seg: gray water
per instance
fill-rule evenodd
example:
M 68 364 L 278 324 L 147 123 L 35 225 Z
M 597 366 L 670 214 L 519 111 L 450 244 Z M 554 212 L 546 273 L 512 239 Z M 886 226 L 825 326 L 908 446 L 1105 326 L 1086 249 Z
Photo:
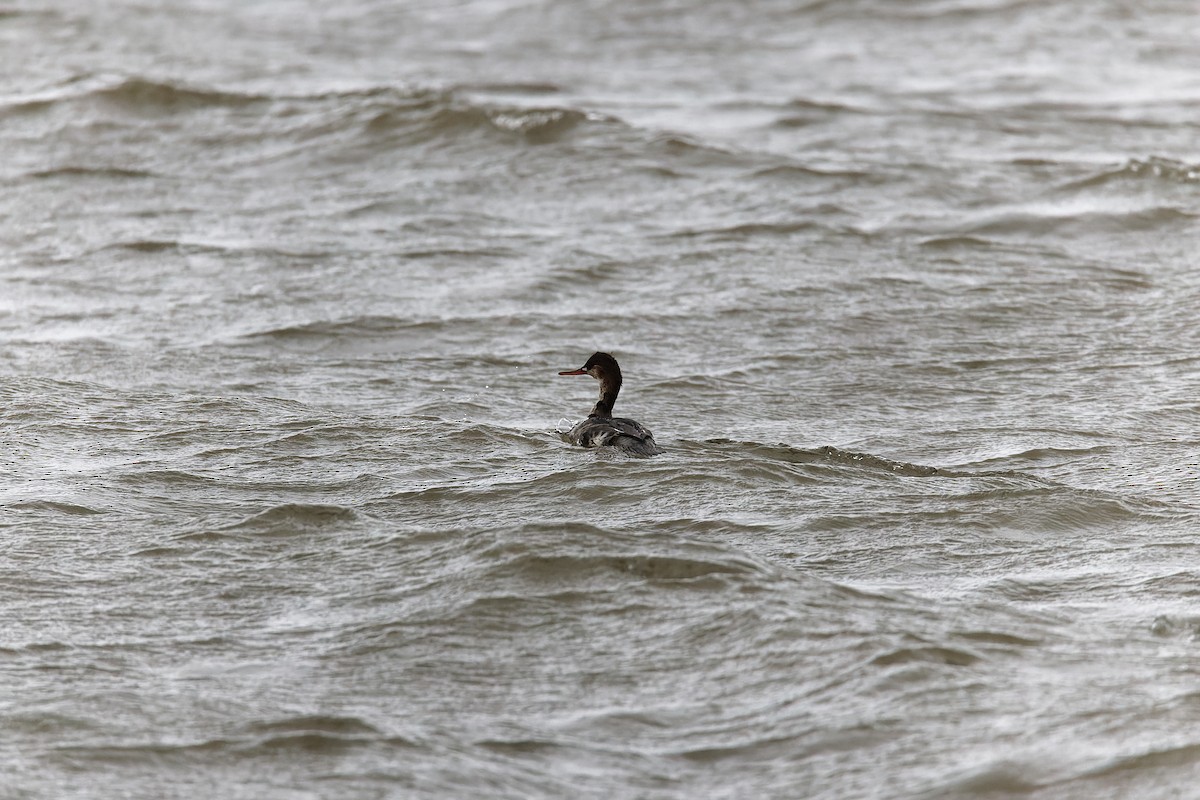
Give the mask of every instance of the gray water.
M 789 2 L 572 0 L 67 2 L 15 2 L 0 13 L 0 798 L 1188 798 L 1200 778 L 1200 434 L 1197 221 L 1200 210 L 1200 18 L 1193 3 L 988 0 Z M 616 412 L 650 426 L 666 454 L 647 460 L 569 446 L 555 432 L 588 412 L 597 388 L 589 378 L 558 378 L 599 349 L 616 354 L 627 379 Z

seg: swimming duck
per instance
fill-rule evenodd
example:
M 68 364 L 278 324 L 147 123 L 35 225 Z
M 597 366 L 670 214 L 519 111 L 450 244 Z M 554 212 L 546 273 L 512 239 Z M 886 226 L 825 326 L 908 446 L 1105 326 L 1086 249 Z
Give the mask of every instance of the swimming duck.
M 612 411 L 622 384 L 622 374 L 616 359 L 608 353 L 595 352 L 580 369 L 560 371 L 559 376 L 589 375 L 600 382 L 600 396 L 588 417 L 574 426 L 564 437 L 573 443 L 585 447 L 612 446 L 634 455 L 651 456 L 661 453 L 650 431 L 634 420 L 612 417 Z

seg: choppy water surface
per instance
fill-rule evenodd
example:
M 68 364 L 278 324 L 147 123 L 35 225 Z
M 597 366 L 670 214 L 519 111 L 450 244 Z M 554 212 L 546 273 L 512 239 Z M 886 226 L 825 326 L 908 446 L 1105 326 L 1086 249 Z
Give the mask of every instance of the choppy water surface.
M 1197 241 L 1200 200 L 1194 5 L 1168 2 L 505 2 L 419 3 L 195 0 L 168 4 L 16 3 L 0 11 L 0 534 L 0 752 L 4 798 L 899 797 L 1182 797 L 1194 792 L 1200 761 Z M 600 348 L 618 355 L 627 381 L 616 411 L 649 425 L 667 454 L 648 460 L 568 447 L 554 431 L 592 406 L 595 382 L 555 376 Z

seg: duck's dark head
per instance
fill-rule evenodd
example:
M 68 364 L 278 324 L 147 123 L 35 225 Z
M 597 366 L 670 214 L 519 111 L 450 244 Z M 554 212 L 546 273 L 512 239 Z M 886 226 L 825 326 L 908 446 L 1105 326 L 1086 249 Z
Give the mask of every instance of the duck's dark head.
M 617 360 L 607 353 L 597 351 L 587 361 L 584 366 L 578 369 L 558 372 L 562 376 L 577 375 L 589 375 L 603 383 L 608 379 L 619 383 L 621 379 L 621 372 Z
M 595 352 L 582 367 L 574 370 L 560 371 L 559 375 L 567 376 L 574 375 L 589 375 L 600 381 L 600 398 L 592 412 L 592 416 L 610 416 L 622 382 L 621 372 L 617 362 L 611 355 L 603 352 Z

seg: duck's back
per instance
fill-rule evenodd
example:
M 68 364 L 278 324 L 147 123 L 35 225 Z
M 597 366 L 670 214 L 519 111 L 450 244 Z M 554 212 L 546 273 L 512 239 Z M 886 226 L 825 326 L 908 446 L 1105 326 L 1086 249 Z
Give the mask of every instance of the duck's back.
M 573 443 L 586 447 L 612 446 L 634 455 L 648 456 L 657 455 L 662 452 L 657 446 L 652 433 L 642 425 L 631 419 L 607 417 L 589 417 L 574 426 L 568 435 Z

